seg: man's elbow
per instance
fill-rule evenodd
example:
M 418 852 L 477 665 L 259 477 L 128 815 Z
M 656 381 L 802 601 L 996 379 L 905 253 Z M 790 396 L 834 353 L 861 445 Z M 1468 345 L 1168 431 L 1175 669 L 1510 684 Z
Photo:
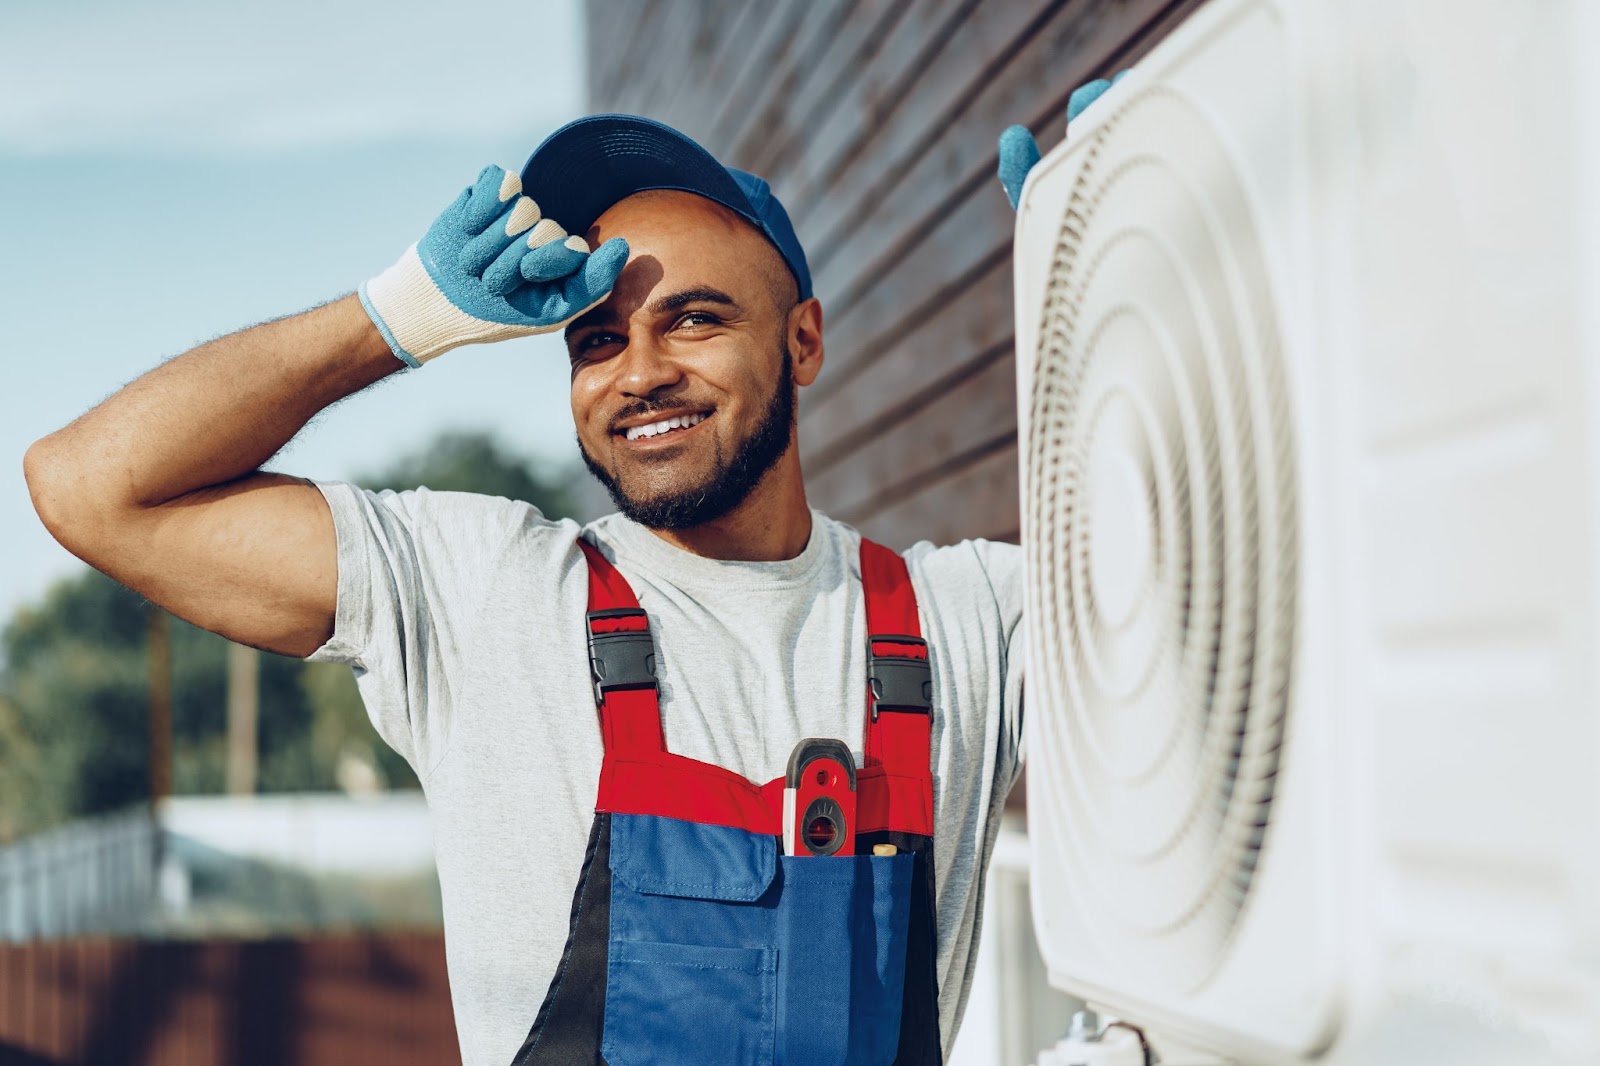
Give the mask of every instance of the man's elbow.
M 84 545 L 97 523 L 91 501 L 85 500 L 69 461 L 61 454 L 52 435 L 36 441 L 24 454 L 23 473 L 34 508 L 44 526 L 68 550 L 82 557 Z
M 23 456 L 23 474 L 33 506 L 47 528 L 51 528 L 58 511 L 57 506 L 60 496 L 58 464 L 55 459 L 49 436 L 32 443 Z

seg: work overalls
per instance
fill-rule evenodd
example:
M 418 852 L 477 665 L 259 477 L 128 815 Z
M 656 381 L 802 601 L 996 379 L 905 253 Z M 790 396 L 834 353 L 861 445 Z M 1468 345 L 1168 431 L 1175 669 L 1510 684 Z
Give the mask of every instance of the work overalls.
M 940 1064 L 932 872 L 931 677 L 913 589 L 902 558 L 863 539 L 860 554 L 869 635 L 864 760 L 858 772 L 855 856 L 781 855 L 784 777 L 760 786 L 722 767 L 668 753 L 663 742 L 649 621 L 625 579 L 594 547 L 580 540 L 589 568 L 588 638 L 604 751 L 595 815 L 571 912 L 569 936 L 558 969 L 513 1066 L 609 1064 Z M 880 844 L 894 844 L 897 855 L 873 855 Z

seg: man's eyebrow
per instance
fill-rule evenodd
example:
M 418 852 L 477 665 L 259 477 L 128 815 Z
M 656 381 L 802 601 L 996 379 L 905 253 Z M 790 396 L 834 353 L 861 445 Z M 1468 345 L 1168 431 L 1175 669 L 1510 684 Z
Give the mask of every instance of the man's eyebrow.
M 613 323 L 617 317 L 613 311 L 604 307 L 595 307 L 567 324 L 563 332 L 563 337 L 569 339 L 576 330 L 587 327 L 604 325 Z
M 739 304 L 729 295 L 719 290 L 708 287 L 697 287 L 670 294 L 659 298 L 650 305 L 649 309 L 652 314 L 659 315 L 679 310 L 693 303 L 710 303 L 722 305 L 737 311 L 743 310 Z

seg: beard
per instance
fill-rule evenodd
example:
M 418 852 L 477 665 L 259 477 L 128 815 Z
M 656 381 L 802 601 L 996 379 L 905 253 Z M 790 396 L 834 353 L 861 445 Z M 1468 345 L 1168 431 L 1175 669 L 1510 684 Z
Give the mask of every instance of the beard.
M 629 494 L 612 474 L 591 455 L 580 438 L 579 449 L 587 469 L 605 487 L 618 511 L 630 520 L 653 530 L 678 531 L 693 528 L 719 519 L 741 505 L 788 448 L 795 422 L 795 392 L 792 353 L 786 349 L 776 388 L 756 429 L 738 444 L 731 458 L 724 456 L 721 444 L 717 441 L 712 467 L 698 483 L 675 487 L 646 498 Z

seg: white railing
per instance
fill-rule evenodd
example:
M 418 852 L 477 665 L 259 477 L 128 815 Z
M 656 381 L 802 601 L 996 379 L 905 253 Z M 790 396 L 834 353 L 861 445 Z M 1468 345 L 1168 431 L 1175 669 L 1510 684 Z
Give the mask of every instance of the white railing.
M 136 931 L 148 918 L 154 903 L 160 832 L 148 809 L 140 809 L 84 820 L 0 848 L 0 942 Z
M 96 935 L 186 936 L 219 931 L 253 936 L 279 929 L 370 923 L 429 924 L 437 920 L 437 888 L 427 807 L 420 792 L 394 792 L 356 799 L 340 794 L 174 797 L 162 802 L 155 820 L 146 809 L 84 819 L 0 848 L 0 942 Z

